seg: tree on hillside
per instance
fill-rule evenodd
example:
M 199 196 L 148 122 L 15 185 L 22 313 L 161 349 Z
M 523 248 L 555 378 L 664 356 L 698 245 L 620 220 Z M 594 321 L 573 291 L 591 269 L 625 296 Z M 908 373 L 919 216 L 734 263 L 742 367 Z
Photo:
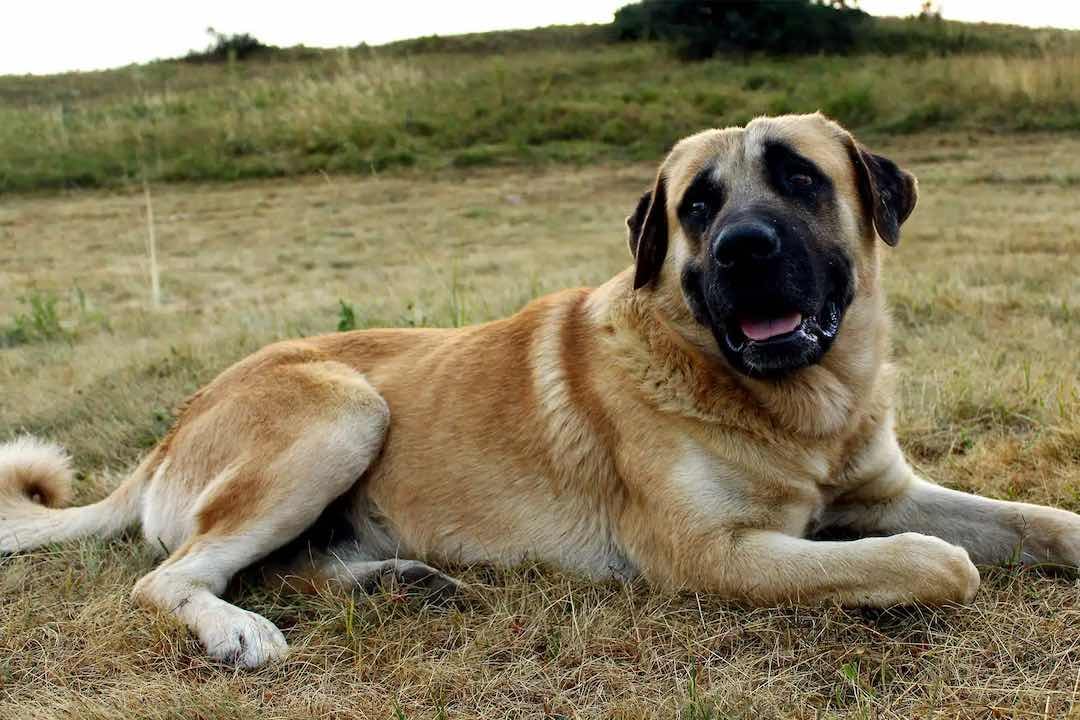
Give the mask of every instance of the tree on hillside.
M 848 0 L 832 0 L 822 3 L 806 0 L 792 0 L 780 3 L 745 0 L 645 0 L 625 6 L 616 12 L 613 25 L 616 36 L 623 40 L 661 40 L 674 43 L 682 57 L 689 59 L 703 59 L 722 51 L 758 51 L 776 53 L 848 52 L 855 46 L 858 28 L 868 16 Z

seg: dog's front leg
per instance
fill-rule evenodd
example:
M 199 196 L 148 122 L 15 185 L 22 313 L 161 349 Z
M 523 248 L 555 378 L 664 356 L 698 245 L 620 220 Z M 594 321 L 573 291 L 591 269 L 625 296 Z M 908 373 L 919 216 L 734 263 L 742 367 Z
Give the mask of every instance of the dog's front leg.
M 658 557 L 642 558 L 647 573 L 657 579 L 695 590 L 706 591 L 728 599 L 762 605 L 793 603 L 883 607 L 914 603 L 939 604 L 971 601 L 980 585 L 980 575 L 964 550 L 937 538 L 915 533 L 863 539 L 851 542 L 814 541 L 769 530 L 716 530 L 709 539 L 692 544 L 669 563 Z
M 715 594 L 724 598 L 759 605 L 794 603 L 885 607 L 916 602 L 935 604 L 970 601 L 978 589 L 981 577 L 964 549 L 928 535 L 910 533 L 848 541 L 819 541 L 790 535 L 775 527 L 749 527 L 743 518 L 705 502 L 683 503 L 670 496 L 657 496 L 628 510 L 621 525 L 623 545 L 646 576 L 662 584 Z
M 890 423 L 885 423 L 852 464 L 843 481 L 850 488 L 836 499 L 826 511 L 822 527 L 826 534 L 887 535 L 912 531 L 936 536 L 966 549 L 974 562 L 981 564 L 1047 564 L 1074 568 L 1080 566 L 1080 515 L 1060 509 L 1031 504 L 996 500 L 944 488 L 918 477 L 907 463 L 897 443 Z

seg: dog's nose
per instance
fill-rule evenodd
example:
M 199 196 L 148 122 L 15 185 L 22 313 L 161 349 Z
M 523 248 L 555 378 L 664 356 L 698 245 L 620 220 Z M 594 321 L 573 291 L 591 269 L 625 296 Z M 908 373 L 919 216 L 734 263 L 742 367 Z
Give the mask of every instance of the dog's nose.
M 778 234 L 771 224 L 757 220 L 746 220 L 726 226 L 715 238 L 712 248 L 712 254 L 719 265 L 724 268 L 731 268 L 736 266 L 767 261 L 780 254 L 780 240 Z

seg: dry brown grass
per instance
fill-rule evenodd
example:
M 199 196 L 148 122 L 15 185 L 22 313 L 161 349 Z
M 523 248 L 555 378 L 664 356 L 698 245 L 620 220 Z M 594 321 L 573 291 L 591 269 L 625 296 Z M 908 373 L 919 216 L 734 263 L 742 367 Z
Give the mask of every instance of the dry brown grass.
M 596 585 L 540 568 L 464 571 L 475 588 L 451 608 L 427 607 L 390 589 L 372 596 L 299 598 L 240 582 L 233 597 L 283 626 L 295 653 L 286 664 L 250 674 L 210 665 L 182 627 L 131 608 L 126 593 L 152 562 L 137 542 L 90 541 L 0 560 L 0 717 L 386 718 L 1027 717 L 1080 717 L 1080 583 L 1012 570 L 990 571 L 973 607 L 863 613 L 829 609 L 746 610 L 702 596 L 665 594 L 643 586 Z M 164 308 L 151 310 L 142 193 L 6 199 L 0 207 L 0 333 L 33 313 L 20 296 L 57 297 L 57 333 L 31 333 L 0 353 L 0 438 L 26 428 L 72 447 L 80 469 L 79 501 L 99 496 L 166 427 L 174 404 L 228 363 L 271 339 L 334 329 L 340 298 L 354 305 L 360 325 L 449 324 L 501 316 L 542 291 L 605 279 L 628 262 L 620 223 L 653 171 L 644 165 L 368 179 L 325 178 L 230 186 L 153 187 Z M 1067 137 L 912 137 L 885 149 L 920 174 L 923 200 L 887 270 L 902 376 L 899 419 L 902 442 L 925 473 L 951 486 L 1080 510 L 1080 209 L 1075 198 L 1080 169 L 1080 139 Z

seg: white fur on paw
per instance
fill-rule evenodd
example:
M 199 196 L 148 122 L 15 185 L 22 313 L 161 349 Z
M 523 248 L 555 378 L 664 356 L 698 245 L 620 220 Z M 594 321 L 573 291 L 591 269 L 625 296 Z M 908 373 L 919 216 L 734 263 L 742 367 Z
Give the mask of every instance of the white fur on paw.
M 213 610 L 213 617 L 200 617 L 199 637 L 209 656 L 217 660 L 246 669 L 259 667 L 268 663 L 284 659 L 288 653 L 288 646 L 283 634 L 273 623 L 261 616 L 233 606 Z

